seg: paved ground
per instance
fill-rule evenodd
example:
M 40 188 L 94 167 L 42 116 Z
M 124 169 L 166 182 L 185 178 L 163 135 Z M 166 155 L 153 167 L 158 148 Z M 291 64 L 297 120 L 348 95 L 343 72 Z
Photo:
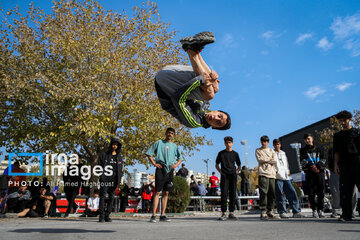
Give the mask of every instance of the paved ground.
M 150 223 L 148 217 L 113 217 L 113 223 L 98 223 L 96 218 L 72 218 L 68 219 L 60 218 L 38 219 L 29 219 L 8 218 L 0 219 L 0 240 L 10 240 L 14 239 L 29 240 L 27 239 L 46 240 L 54 239 L 58 240 L 77 239 L 101 240 L 114 239 L 206 239 L 309 239 L 360 239 L 360 217 L 352 222 L 343 223 L 328 217 L 324 219 L 314 219 L 310 218 L 300 219 L 278 220 L 270 220 L 264 221 L 260 220 L 258 214 L 245 214 L 239 215 L 239 221 L 227 221 L 223 222 L 217 221 L 218 214 L 208 213 L 205 214 L 185 215 L 171 217 L 171 223 L 164 222 Z

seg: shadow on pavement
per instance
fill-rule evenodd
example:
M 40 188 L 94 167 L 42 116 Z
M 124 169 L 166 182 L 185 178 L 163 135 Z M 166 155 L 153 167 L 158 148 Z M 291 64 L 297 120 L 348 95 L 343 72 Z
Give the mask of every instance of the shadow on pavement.
M 8 232 L 23 233 L 36 233 L 34 232 L 43 233 L 112 233 L 117 231 L 107 230 L 93 230 L 79 229 L 75 229 L 57 228 L 51 228 L 47 229 L 39 228 L 27 228 L 25 229 L 18 229 L 10 231 Z
M 338 230 L 341 232 L 360 232 L 360 230 Z

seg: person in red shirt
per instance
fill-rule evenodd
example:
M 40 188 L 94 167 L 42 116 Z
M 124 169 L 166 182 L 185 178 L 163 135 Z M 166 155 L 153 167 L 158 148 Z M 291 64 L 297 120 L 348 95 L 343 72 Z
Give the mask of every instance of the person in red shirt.
M 215 172 L 212 172 L 212 176 L 209 179 L 209 183 L 211 184 L 210 195 L 212 196 L 216 196 L 216 191 L 218 186 L 219 180 L 217 176 L 216 177 Z
M 11 167 L 11 173 L 15 174 L 12 176 L 8 176 L 8 192 L 9 194 L 17 191 L 23 182 L 25 183 L 26 181 L 26 176 L 17 176 L 16 173 L 25 173 L 25 171 L 24 170 L 20 168 L 20 163 L 21 162 L 17 161 Z M 4 172 L 4 175 L 8 175 L 9 169 L 8 171 L 8 167 Z
M 147 184 L 143 186 L 141 198 L 142 198 L 142 212 L 145 213 L 149 213 L 150 211 L 150 205 L 152 197 L 152 191 L 153 193 L 151 186 L 148 184 Z

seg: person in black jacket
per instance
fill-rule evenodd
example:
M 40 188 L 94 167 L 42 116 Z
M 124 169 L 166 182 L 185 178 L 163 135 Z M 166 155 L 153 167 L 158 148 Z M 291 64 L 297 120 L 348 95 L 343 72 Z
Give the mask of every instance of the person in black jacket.
M 177 173 L 177 176 L 180 176 L 184 178 L 185 179 L 187 178 L 188 174 L 188 170 L 189 169 L 185 168 L 185 163 L 182 163 L 182 169 L 181 167 Z
M 79 206 L 75 203 L 75 199 L 79 192 L 79 190 L 81 183 L 81 178 L 80 174 L 70 174 L 73 170 L 74 172 L 75 167 L 79 168 L 79 173 L 80 171 L 81 165 L 79 161 L 79 164 L 75 165 L 76 164 L 71 164 L 67 166 L 67 171 L 64 171 L 63 176 L 64 186 L 64 190 L 68 204 L 67 210 L 64 217 L 68 217 L 71 212 L 72 209 L 75 214 Z M 49 188 L 47 187 L 47 183 L 45 183 L 45 188 Z
M 355 184 L 360 190 L 360 130 L 352 127 L 351 120 L 352 122 L 352 114 L 347 111 L 341 111 L 335 116 L 341 124 L 343 129 L 340 131 L 334 134 L 333 140 L 334 160 L 334 171 L 336 174 L 340 174 L 340 186 L 342 214 L 340 221 L 351 221 L 353 216 L 353 207 L 354 202 L 352 198 L 354 190 Z
M 302 168 L 306 175 L 306 182 L 308 187 L 309 193 L 309 199 L 310 205 L 313 211 L 313 218 L 324 218 L 325 216 L 323 211 L 324 205 L 325 178 L 324 169 L 326 165 L 326 161 L 323 154 L 322 150 L 313 144 L 313 138 L 312 134 L 308 133 L 304 135 L 305 147 L 301 148 L 300 152 L 300 156 Z M 315 196 L 317 196 L 317 202 L 315 202 Z
M 110 166 L 112 170 L 112 174 L 108 176 L 104 172 L 100 177 L 100 193 L 99 216 L 99 222 L 111 222 L 110 214 L 113 208 L 113 203 L 116 190 L 117 187 L 121 181 L 122 174 L 123 164 L 122 158 L 120 154 L 121 148 L 121 144 L 119 139 L 112 139 L 109 146 L 109 150 L 100 155 L 98 163 L 103 169 Z M 108 199 L 105 198 L 108 194 Z

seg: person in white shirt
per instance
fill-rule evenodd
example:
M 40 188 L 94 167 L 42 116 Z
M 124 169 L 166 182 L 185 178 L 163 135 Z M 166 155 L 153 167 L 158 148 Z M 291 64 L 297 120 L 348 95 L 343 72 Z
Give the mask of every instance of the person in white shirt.
M 87 208 L 84 213 L 85 216 L 94 217 L 98 216 L 99 214 L 99 200 L 100 202 L 99 193 L 99 189 L 95 189 L 92 197 L 89 198 L 87 202 Z
M 276 204 L 277 210 L 281 218 L 290 218 L 286 214 L 286 202 L 285 195 L 288 200 L 289 204 L 293 211 L 293 218 L 302 218 L 301 211 L 299 205 L 299 201 L 295 190 L 291 182 L 290 173 L 287 158 L 285 152 L 281 150 L 281 144 L 279 139 L 273 139 L 273 145 L 274 149 L 277 156 L 277 166 L 276 164 L 277 171 L 275 188 L 276 196 Z

